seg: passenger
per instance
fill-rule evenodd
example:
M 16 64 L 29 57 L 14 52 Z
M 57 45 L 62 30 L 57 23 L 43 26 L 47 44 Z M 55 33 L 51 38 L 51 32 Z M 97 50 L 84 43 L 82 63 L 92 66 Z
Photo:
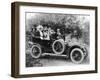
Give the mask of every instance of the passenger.
M 42 25 L 38 25 L 37 28 L 37 32 L 35 32 L 39 35 L 36 36 L 41 38 L 39 39 L 43 39 L 43 26 Z
M 46 26 L 43 31 L 43 39 L 46 40 L 50 40 L 50 35 L 49 30 Z
M 34 38 L 36 30 L 34 27 L 31 29 L 31 33 Z

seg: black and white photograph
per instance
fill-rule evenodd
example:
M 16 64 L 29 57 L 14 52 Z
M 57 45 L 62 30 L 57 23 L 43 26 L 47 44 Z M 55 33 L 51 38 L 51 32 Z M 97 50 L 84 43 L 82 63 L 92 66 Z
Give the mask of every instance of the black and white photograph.
M 28 77 L 47 76 L 76 74 L 93 73 L 97 73 L 97 7 L 89 6 L 68 5 L 46 4 L 38 3 L 33 3 L 15 2 L 12 6 L 12 17 L 13 15 L 12 22 L 12 33 L 13 31 L 12 38 L 12 70 L 13 76 L 18 77 Z
M 90 50 L 90 15 L 82 14 L 68 14 L 50 13 L 42 13 L 26 12 L 25 15 L 25 25 L 26 37 L 25 35 L 26 43 L 26 53 L 25 51 L 26 57 L 26 67 L 43 67 L 56 66 L 60 66 L 67 65 L 65 66 L 76 65 L 89 64 L 90 56 L 89 58 Z

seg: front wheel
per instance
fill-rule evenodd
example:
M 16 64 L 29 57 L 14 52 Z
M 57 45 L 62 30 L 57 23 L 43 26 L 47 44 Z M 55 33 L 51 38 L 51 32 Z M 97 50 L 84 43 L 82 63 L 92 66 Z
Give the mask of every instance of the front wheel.
M 31 56 L 34 58 L 39 58 L 40 57 L 42 52 L 41 49 L 40 45 L 36 44 L 32 46 L 31 51 Z
M 76 48 L 72 49 L 72 50 L 70 54 L 71 61 L 74 63 L 80 64 L 84 59 L 84 55 L 83 51 L 79 48 Z

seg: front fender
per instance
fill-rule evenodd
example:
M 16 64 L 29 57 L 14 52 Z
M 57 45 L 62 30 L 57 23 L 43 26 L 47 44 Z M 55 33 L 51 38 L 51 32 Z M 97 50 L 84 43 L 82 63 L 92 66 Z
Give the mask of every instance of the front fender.
M 83 52 L 85 57 L 86 56 L 88 55 L 87 47 L 85 45 L 81 44 L 77 43 L 79 44 L 76 44 L 70 45 L 70 51 L 71 53 L 72 49 L 76 48 L 80 48 Z

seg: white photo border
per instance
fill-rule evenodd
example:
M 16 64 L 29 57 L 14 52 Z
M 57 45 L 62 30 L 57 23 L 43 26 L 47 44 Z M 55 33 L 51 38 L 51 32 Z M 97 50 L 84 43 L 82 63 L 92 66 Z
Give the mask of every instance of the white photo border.
M 68 72 L 83 71 L 88 71 L 95 70 L 95 23 L 96 25 L 95 20 L 95 10 L 84 9 L 80 9 L 66 8 L 60 8 L 46 7 L 30 6 L 20 6 L 19 9 L 20 14 L 19 18 L 20 24 L 19 23 L 20 36 L 19 34 L 20 44 L 19 42 L 20 47 L 19 50 L 20 48 L 19 55 L 19 61 L 20 59 L 19 64 L 20 65 L 19 67 L 20 71 L 19 69 L 20 72 L 19 73 L 20 75 L 25 74 L 35 74 L 48 73 L 63 72 Z M 74 67 L 72 66 L 61 66 L 57 67 L 59 66 L 55 67 L 57 66 L 51 67 L 36 67 L 26 68 L 25 63 L 25 12 L 41 12 L 50 13 L 54 13 L 69 14 L 86 14 L 90 15 L 90 21 L 91 19 L 90 24 L 90 54 L 91 52 L 90 57 L 90 64 L 82 65 L 75 65 Z

